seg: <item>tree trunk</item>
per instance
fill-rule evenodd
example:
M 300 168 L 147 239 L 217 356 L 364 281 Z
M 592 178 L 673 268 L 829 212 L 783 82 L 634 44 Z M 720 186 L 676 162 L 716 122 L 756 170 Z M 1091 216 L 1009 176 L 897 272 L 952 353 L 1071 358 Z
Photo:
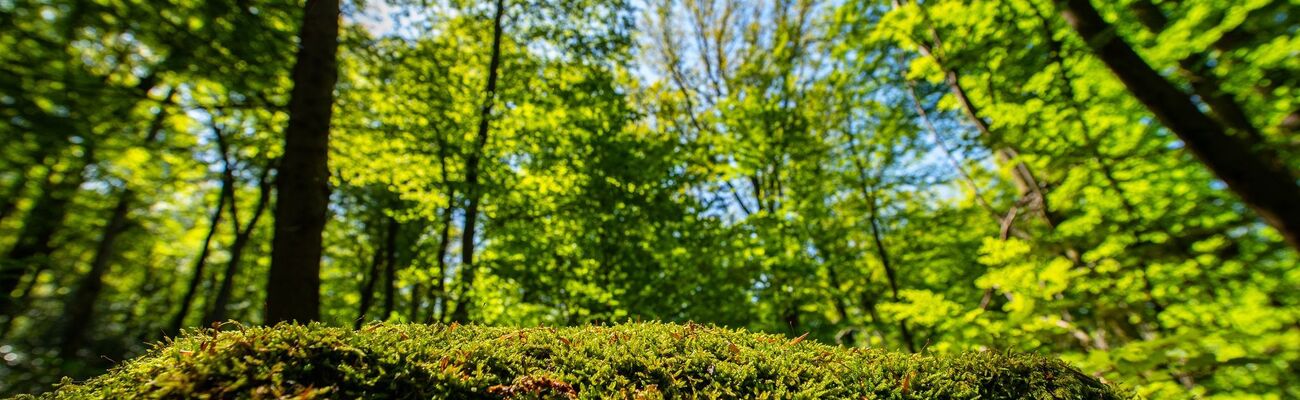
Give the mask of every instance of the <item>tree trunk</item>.
M 191 278 L 180 302 L 178 311 L 171 321 L 169 332 L 174 334 L 179 332 L 184 326 L 184 322 L 197 294 L 200 284 L 203 280 L 212 241 L 220 228 L 220 221 L 226 205 L 226 201 L 230 197 L 229 193 L 233 188 L 233 182 L 223 177 L 217 204 L 211 216 L 209 230 L 202 243 L 199 253 L 196 257 Z
M 466 159 L 466 188 L 468 203 L 465 213 L 461 252 L 462 256 L 462 278 L 456 307 L 452 313 L 452 321 L 467 322 L 472 299 L 468 295 L 474 283 L 476 267 L 473 261 L 475 248 L 474 243 L 479 204 L 481 195 L 478 179 L 479 162 L 488 139 L 492 110 L 494 105 L 499 68 L 505 8 L 504 0 L 496 0 L 496 7 L 494 17 L 492 46 L 487 79 L 474 151 Z
M 63 330 L 59 351 L 60 356 L 66 359 L 74 356 L 81 346 L 87 327 L 92 324 L 94 307 L 103 286 L 103 278 L 113 257 L 114 243 L 127 226 L 127 218 L 134 195 L 131 190 L 125 189 L 118 199 L 104 228 L 91 263 L 91 269 L 81 280 L 65 309 L 66 324 Z
M 892 300 L 896 302 L 900 301 L 898 279 L 887 250 L 884 244 L 881 230 L 878 221 L 878 212 L 874 196 L 866 200 L 869 202 L 870 213 L 869 218 L 870 222 L 871 232 L 877 253 L 885 270 L 890 287 Z M 899 323 L 900 333 L 905 344 L 909 352 L 916 352 L 915 345 L 906 321 L 900 319 Z
M 1259 143 L 1263 142 L 1262 134 L 1250 121 L 1244 109 L 1232 95 L 1222 90 L 1222 84 L 1208 63 L 1210 57 L 1203 52 L 1197 52 L 1178 61 L 1178 72 L 1187 79 L 1193 91 L 1210 109 L 1215 116 L 1225 125 L 1241 133 L 1246 139 Z M 1159 34 L 1167 27 L 1168 19 L 1163 10 L 1150 0 L 1138 0 L 1130 4 L 1129 8 L 1137 16 L 1140 23 L 1150 32 Z
M 421 306 L 423 302 L 424 289 L 423 284 L 416 282 L 411 287 L 411 293 L 408 306 L 407 321 L 414 323 L 421 320 L 420 315 Z
M 387 320 L 391 314 L 395 311 L 396 295 L 395 291 L 396 287 L 397 242 L 397 236 L 400 230 L 400 226 L 395 217 L 391 216 L 387 217 L 384 251 L 384 301 L 382 309 L 381 320 Z
M 103 288 L 103 278 L 114 255 L 114 244 L 117 239 L 127 228 L 127 217 L 136 195 L 128 183 L 124 183 L 124 188 L 105 226 L 92 261 L 90 271 L 84 276 L 74 292 L 65 310 L 68 323 L 64 328 L 60 349 L 61 356 L 66 358 L 74 355 L 80 348 L 87 326 L 93 323 L 94 307 Z M 147 149 L 151 149 L 162 132 L 166 116 L 166 107 L 175 94 L 175 88 L 170 88 L 147 128 L 142 146 Z
M 318 320 L 320 313 L 320 264 L 322 253 L 322 234 L 326 221 L 329 188 L 327 163 L 329 134 L 334 88 L 337 78 L 336 56 L 338 44 L 340 9 L 338 0 L 308 0 L 300 33 L 300 42 L 296 61 L 292 73 L 294 85 L 289 104 L 289 122 L 285 134 L 285 150 L 276 181 L 277 193 L 273 247 L 268 279 L 264 322 L 270 324 L 283 321 L 297 321 L 304 322 Z
M 897 275 L 886 247 L 883 241 L 883 234 L 878 221 L 879 216 L 876 200 L 876 192 L 870 189 L 866 183 L 867 171 L 861 159 L 855 154 L 850 154 L 859 175 L 859 188 L 862 193 L 864 201 L 868 202 L 870 232 L 874 242 L 877 255 L 886 273 L 892 296 L 892 300 L 896 302 L 900 300 Z M 909 352 L 915 352 L 915 345 L 909 328 L 905 320 L 899 320 L 899 326 L 900 334 Z M 850 129 L 845 131 L 849 137 L 850 152 L 857 153 L 856 140 Z
M 234 191 L 230 191 L 231 215 L 232 223 L 236 235 L 229 251 L 230 258 L 227 263 L 225 270 L 215 298 L 204 319 L 207 323 L 218 323 L 227 320 L 227 309 L 232 296 L 234 282 L 245 251 L 270 199 L 272 184 L 269 177 L 270 172 L 273 168 L 269 164 L 263 171 L 259 179 L 259 198 L 248 223 L 241 229 L 237 213 L 237 203 Z
M 431 288 L 430 301 L 433 308 L 426 319 L 426 323 L 431 323 L 435 321 L 434 311 L 438 311 L 436 321 L 442 322 L 447 313 L 446 278 L 446 259 L 450 244 L 450 228 L 453 223 L 452 218 L 454 209 L 455 191 L 453 187 L 448 194 L 449 202 L 444 211 L 443 224 L 440 230 L 440 236 L 439 247 L 436 254 L 436 264 L 437 272 L 435 276 L 436 280 Z
M 376 236 L 370 267 L 360 291 L 361 296 L 360 301 L 358 315 L 354 323 L 354 328 L 359 328 L 366 322 L 368 313 L 373 303 L 374 293 L 374 288 L 380 277 L 380 269 L 385 259 L 384 243 Z
M 1090 46 L 1092 52 L 1105 63 L 1137 99 L 1184 142 L 1186 148 L 1199 159 L 1267 223 L 1277 229 L 1292 247 L 1300 250 L 1300 199 L 1300 187 L 1296 183 L 1296 177 L 1279 162 L 1251 149 L 1259 147 L 1242 138 L 1228 135 L 1223 127 L 1200 111 L 1190 98 L 1148 65 L 1130 46 L 1114 33 L 1115 28 L 1103 20 L 1089 0 L 1055 0 L 1064 18 Z

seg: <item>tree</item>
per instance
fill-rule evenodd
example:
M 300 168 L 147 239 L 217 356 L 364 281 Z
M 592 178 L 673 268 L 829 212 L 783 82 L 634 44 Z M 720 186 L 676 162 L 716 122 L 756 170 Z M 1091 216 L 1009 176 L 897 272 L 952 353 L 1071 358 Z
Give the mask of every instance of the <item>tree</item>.
M 1065 19 L 1089 45 L 1093 53 L 1102 60 L 1142 103 L 1166 126 L 1178 135 L 1192 152 L 1267 223 L 1277 229 L 1291 246 L 1300 250 L 1300 207 L 1300 188 L 1297 178 L 1287 166 L 1264 148 L 1265 144 L 1251 143 L 1251 135 L 1230 136 L 1221 124 L 1203 113 L 1189 97 L 1148 65 L 1100 15 L 1089 0 L 1061 0 L 1056 3 Z
M 465 182 L 467 202 L 463 224 L 461 248 L 462 258 L 461 286 L 456 306 L 451 313 L 451 321 L 468 321 L 469 311 L 473 301 L 470 297 L 470 291 L 473 287 L 477 270 L 474 260 L 475 246 L 475 234 L 478 221 L 479 208 L 482 195 L 479 180 L 479 164 L 488 140 L 493 108 L 496 101 L 498 76 L 501 62 L 501 50 L 503 31 L 503 19 L 507 10 L 505 0 L 496 0 L 493 13 L 491 51 L 478 126 L 473 149 L 466 157 L 465 168 Z
M 1287 0 L 1091 2 L 1106 26 L 1094 45 L 1120 40 L 1162 88 L 1155 92 L 1129 85 L 1060 14 L 1062 1 L 928 0 L 668 0 L 656 1 L 534 0 L 336 3 L 260 1 L 13 0 L 0 5 L 0 110 L 0 269 L 1 395 L 47 389 L 63 375 L 82 380 L 149 349 L 152 341 L 194 328 L 312 320 L 344 329 L 384 321 L 516 326 L 606 325 L 631 320 L 692 321 L 855 346 L 943 354 L 992 349 L 1047 354 L 1151 398 L 1300 397 L 1287 383 L 1300 364 L 1299 254 L 1183 137 L 1142 99 L 1160 94 L 1238 144 L 1260 164 L 1295 169 L 1300 151 L 1287 122 L 1300 106 L 1300 43 L 1292 38 L 1300 19 Z
M 292 321 L 305 322 L 320 319 L 320 288 L 321 234 L 325 225 L 329 191 L 327 158 L 334 86 L 337 79 L 336 58 L 338 43 L 339 4 L 337 0 L 311 0 L 306 3 L 297 59 L 293 71 L 294 88 L 290 96 L 288 126 L 285 131 L 285 152 L 276 178 L 275 233 L 268 281 L 265 318 L 267 322 Z

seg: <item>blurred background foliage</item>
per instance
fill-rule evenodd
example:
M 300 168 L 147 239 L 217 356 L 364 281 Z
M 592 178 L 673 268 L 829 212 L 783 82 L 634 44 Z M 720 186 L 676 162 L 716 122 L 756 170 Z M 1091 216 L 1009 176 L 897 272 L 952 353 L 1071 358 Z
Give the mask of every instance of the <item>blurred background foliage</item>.
M 1050 354 L 1152 398 L 1298 398 L 1300 390 L 1300 257 L 1284 238 L 1186 149 L 1062 18 L 1064 1 L 696 0 L 503 0 L 344 2 L 329 165 L 333 190 L 324 238 L 321 319 L 346 327 L 373 320 L 526 326 L 608 323 L 631 320 L 693 321 L 815 338 L 826 343 L 940 353 L 991 349 Z M 0 394 L 45 391 L 62 376 L 88 377 L 180 330 L 227 320 L 261 324 L 272 232 L 274 189 L 303 3 L 267 0 L 0 0 L 0 178 Z M 1296 0 L 1122 0 L 1094 2 L 1100 14 L 1147 63 L 1238 137 L 1293 175 L 1300 166 L 1300 16 Z M 486 140 L 479 141 L 484 102 L 492 103 Z M 500 76 L 491 97 L 483 89 L 489 75 Z M 494 36 L 494 14 L 502 14 L 501 36 Z M 466 179 L 471 158 L 478 177 Z

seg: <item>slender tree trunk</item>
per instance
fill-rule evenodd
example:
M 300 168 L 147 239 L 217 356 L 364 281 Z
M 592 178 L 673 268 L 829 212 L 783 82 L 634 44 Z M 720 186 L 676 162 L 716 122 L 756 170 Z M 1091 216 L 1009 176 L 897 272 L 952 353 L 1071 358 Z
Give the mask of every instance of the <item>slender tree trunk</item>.
M 421 311 L 423 307 L 425 292 L 424 283 L 417 280 L 409 286 L 410 291 L 410 295 L 408 299 L 407 310 L 407 316 L 406 321 L 412 323 L 421 321 Z M 413 267 L 408 263 L 407 268 Z
M 447 205 L 444 210 L 440 232 L 438 248 L 436 252 L 436 268 L 435 281 L 431 287 L 429 296 L 432 309 L 425 321 L 426 323 L 439 322 L 444 322 L 447 315 L 446 268 L 446 259 L 450 247 L 451 235 L 451 230 L 456 202 L 456 189 L 450 180 L 447 166 L 446 141 L 439 140 L 439 147 L 438 151 L 442 184 L 447 188 Z
M 837 315 L 841 324 L 851 324 L 848 309 L 848 305 L 843 296 L 843 291 L 835 266 L 827 265 L 828 280 L 833 290 L 833 304 Z M 837 335 L 837 342 L 842 345 L 853 346 L 856 342 L 856 334 L 854 328 L 850 327 L 841 331 L 841 334 Z
M 381 320 L 387 320 L 391 314 L 395 311 L 396 305 L 396 291 L 397 237 L 400 231 L 400 225 L 394 216 L 387 216 L 384 252 L 384 301 L 381 315 L 380 316 Z
M 65 309 L 66 323 L 63 330 L 59 350 L 60 356 L 66 359 L 74 356 L 81 347 L 88 326 L 92 323 L 94 307 L 103 286 L 103 278 L 113 257 L 114 243 L 127 226 L 127 219 L 134 194 L 127 188 L 121 195 L 111 212 L 110 217 L 104 228 L 91 263 L 91 269 L 80 281 Z
M 199 287 L 205 276 L 205 271 L 212 241 L 219 230 L 221 219 L 229 197 L 229 191 L 233 190 L 233 182 L 223 177 L 221 186 L 216 205 L 210 218 L 209 230 L 202 243 L 199 253 L 196 257 L 191 278 L 179 304 L 179 309 L 173 317 L 168 332 L 177 333 L 184 327 L 184 323 L 194 300 L 197 296 Z
M 327 160 L 329 132 L 337 70 L 336 56 L 338 45 L 340 9 L 338 0 L 308 0 L 301 28 L 299 50 L 292 74 L 294 84 L 289 105 L 289 121 L 285 136 L 285 150 L 276 181 L 275 228 L 267 288 L 265 322 L 297 321 L 302 322 L 318 320 L 320 313 L 320 264 L 322 253 L 322 233 L 325 225 L 329 192 Z
M 481 191 L 479 184 L 479 163 L 487 143 L 493 106 L 495 102 L 496 88 L 500 64 L 503 29 L 503 19 L 505 12 L 505 0 L 497 0 L 493 22 L 493 37 L 483 104 L 481 111 L 474 151 L 466 159 L 466 189 L 468 201 L 465 213 L 461 252 L 462 256 L 462 280 L 457 303 L 451 317 L 453 321 L 467 322 L 472 301 L 469 294 L 474 283 L 476 268 L 473 258 L 475 250 L 474 241 Z
M 1264 221 L 1278 230 L 1292 247 L 1300 250 L 1300 200 L 1300 188 L 1294 175 L 1278 161 L 1251 149 L 1258 147 L 1241 138 L 1228 135 L 1222 126 L 1199 110 L 1190 98 L 1152 68 L 1121 38 L 1116 35 L 1114 27 L 1102 19 L 1089 0 L 1055 0 L 1064 18 L 1090 46 L 1093 53 L 1107 65 L 1137 99 L 1143 103 L 1162 123 L 1181 138 L 1187 149 L 1199 159 L 1248 205 L 1258 213 Z
M 446 278 L 446 258 L 449 250 L 451 238 L 450 234 L 455 201 L 455 188 L 449 190 L 449 202 L 444 211 L 443 222 L 440 231 L 439 246 L 436 253 L 436 264 L 437 272 L 430 297 L 433 308 L 425 322 L 434 322 L 434 311 L 437 310 L 437 321 L 442 322 L 447 313 Z
M 360 290 L 360 301 L 358 315 L 354 323 L 354 328 L 359 328 L 366 322 L 368 313 L 373 304 L 375 284 L 380 280 L 380 269 L 383 267 L 385 250 L 383 246 L 387 243 L 376 235 L 376 240 L 374 240 L 374 249 L 368 273 Z
M 414 323 L 422 320 L 420 317 L 421 306 L 424 300 L 423 297 L 425 291 L 423 285 L 423 284 L 417 282 L 411 286 L 411 293 L 408 306 L 407 321 Z
M 896 302 L 900 301 L 898 279 L 886 247 L 883 241 L 883 235 L 879 226 L 878 217 L 878 212 L 874 196 L 868 199 L 870 212 L 869 220 L 874 243 L 877 254 L 880 259 L 890 285 L 892 299 Z M 914 340 L 906 322 L 907 321 L 900 320 L 899 325 L 901 335 L 909 352 L 916 352 Z
M 896 271 L 883 240 L 883 233 L 878 223 L 879 216 L 876 192 L 870 189 L 866 183 L 867 170 L 861 159 L 855 154 L 851 154 L 859 176 L 859 187 L 864 199 L 868 203 L 869 215 L 869 224 L 877 255 L 885 271 L 891 291 L 892 300 L 896 302 L 900 301 L 899 286 Z M 899 327 L 900 333 L 909 352 L 916 352 L 912 334 L 905 320 L 899 320 Z M 853 153 L 857 153 L 856 146 L 856 140 L 850 129 L 846 131 L 850 140 L 850 149 Z
M 237 203 L 233 189 L 230 193 L 231 213 L 232 224 L 235 230 L 235 238 L 229 250 L 230 258 L 227 263 L 215 298 L 204 319 L 209 323 L 224 322 L 227 318 L 227 310 L 232 296 L 234 281 L 238 274 L 244 253 L 269 202 L 273 185 L 270 179 L 269 174 L 273 167 L 268 165 L 263 171 L 259 179 L 259 197 L 248 223 L 241 229 L 237 213 Z
M 95 306 L 103 287 L 103 277 L 107 272 L 110 262 L 114 256 L 114 244 L 117 239 L 127 228 L 127 218 L 136 195 L 126 182 L 106 224 L 92 261 L 90 271 L 82 278 L 65 309 L 67 323 L 64 328 L 59 352 L 65 358 L 73 356 L 80 349 L 87 327 L 93 323 Z M 175 88 L 171 88 L 167 93 L 147 128 L 142 146 L 151 150 L 162 132 L 167 113 L 165 108 L 175 95 Z

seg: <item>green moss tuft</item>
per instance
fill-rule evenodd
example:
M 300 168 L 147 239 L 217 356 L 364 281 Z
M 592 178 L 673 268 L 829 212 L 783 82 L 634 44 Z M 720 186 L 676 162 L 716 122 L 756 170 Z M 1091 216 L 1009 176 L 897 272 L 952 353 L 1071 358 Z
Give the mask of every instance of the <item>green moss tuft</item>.
M 115 398 L 408 398 L 412 399 L 473 398 L 864 398 L 897 399 L 971 398 L 1112 399 L 1131 397 L 1057 361 L 1036 356 L 978 353 L 950 356 L 907 355 L 878 350 L 848 349 L 770 335 L 691 324 L 638 323 L 606 327 L 542 328 L 525 329 L 435 325 L 372 325 L 357 331 L 318 325 L 284 325 L 223 331 L 207 330 L 192 332 L 80 385 L 67 381 L 41 398 L 62 399 Z

